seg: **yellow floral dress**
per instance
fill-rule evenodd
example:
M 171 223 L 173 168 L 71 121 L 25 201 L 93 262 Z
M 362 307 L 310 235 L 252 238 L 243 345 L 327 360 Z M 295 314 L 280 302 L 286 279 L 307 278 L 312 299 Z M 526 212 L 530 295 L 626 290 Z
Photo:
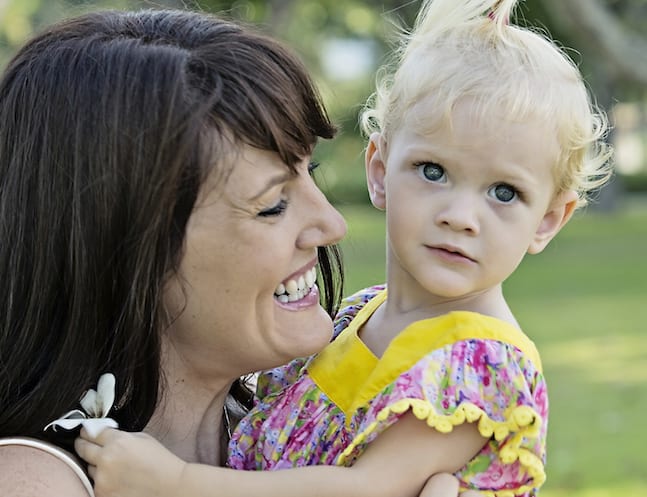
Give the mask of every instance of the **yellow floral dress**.
M 545 382 L 538 353 L 533 343 L 516 327 L 494 318 L 471 312 L 461 311 L 412 323 L 398 334 L 379 359 L 363 343 L 357 334 L 360 327 L 386 298 L 386 290 L 382 285 L 363 290 L 345 300 L 345 305 L 335 320 L 335 339 L 319 354 L 311 358 L 296 360 L 286 366 L 265 373 L 259 377 L 257 406 L 241 422 L 233 433 L 229 448 L 229 466 L 236 469 L 269 470 L 320 464 L 349 466 L 375 438 L 409 411 L 439 432 L 449 432 L 456 426 L 466 422 L 476 422 L 481 434 L 489 440 L 478 454 L 456 473 L 463 488 L 478 489 L 486 495 L 499 497 L 534 496 L 545 479 L 544 466 L 548 406 Z

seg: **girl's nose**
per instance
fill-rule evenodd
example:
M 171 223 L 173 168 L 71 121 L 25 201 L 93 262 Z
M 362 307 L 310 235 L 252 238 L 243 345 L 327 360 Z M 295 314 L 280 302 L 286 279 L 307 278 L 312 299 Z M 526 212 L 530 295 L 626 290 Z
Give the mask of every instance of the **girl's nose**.
M 438 212 L 436 218 L 436 223 L 449 228 L 454 231 L 462 231 L 476 235 L 479 233 L 478 210 L 478 203 L 468 195 L 452 195 Z

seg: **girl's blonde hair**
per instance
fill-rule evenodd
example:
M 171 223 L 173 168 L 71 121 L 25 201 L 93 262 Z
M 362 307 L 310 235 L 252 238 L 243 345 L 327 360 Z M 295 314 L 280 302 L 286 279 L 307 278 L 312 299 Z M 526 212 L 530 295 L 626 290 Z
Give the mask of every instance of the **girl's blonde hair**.
M 554 169 L 557 193 L 570 190 L 578 192 L 580 206 L 587 202 L 587 193 L 602 186 L 611 176 L 611 149 L 605 142 L 607 123 L 605 116 L 592 101 L 576 64 L 553 41 L 535 31 L 510 24 L 510 19 L 518 0 L 425 0 L 411 33 L 404 32 L 393 64 L 384 66 L 378 74 L 376 91 L 369 100 L 361 116 L 362 130 L 367 134 L 379 130 L 387 140 L 402 123 L 409 110 L 423 100 L 430 101 L 437 112 L 430 111 L 421 126 L 447 123 L 456 104 L 466 98 L 475 103 L 477 122 L 485 122 L 488 117 L 496 115 L 515 121 L 537 119 L 550 124 L 555 131 L 561 152 Z

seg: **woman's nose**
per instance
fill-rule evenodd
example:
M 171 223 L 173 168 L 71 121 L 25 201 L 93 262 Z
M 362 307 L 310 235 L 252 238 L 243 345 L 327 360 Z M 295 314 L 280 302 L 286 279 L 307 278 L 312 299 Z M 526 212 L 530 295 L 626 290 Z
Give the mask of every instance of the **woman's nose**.
M 345 236 L 347 229 L 346 221 L 341 214 L 327 199 L 323 193 L 317 186 L 313 184 L 313 188 L 311 192 L 308 196 L 308 207 L 302 215 L 309 216 L 301 233 L 297 240 L 297 244 L 299 248 L 310 248 L 331 245 L 337 243 Z

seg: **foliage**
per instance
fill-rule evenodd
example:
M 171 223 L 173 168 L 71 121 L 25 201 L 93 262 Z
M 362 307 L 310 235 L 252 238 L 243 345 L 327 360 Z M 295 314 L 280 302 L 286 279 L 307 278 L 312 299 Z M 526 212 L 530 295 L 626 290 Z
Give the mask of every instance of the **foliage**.
M 647 173 L 629 175 L 623 178 L 623 183 L 625 191 L 631 193 L 642 193 L 647 192 Z
M 410 26 L 421 1 L 383 0 L 350 0 L 343 2 L 332 0 L 71 0 L 2 0 L 0 4 L 0 49 L 4 46 L 3 59 L 30 34 L 34 28 L 70 14 L 92 9 L 115 8 L 178 7 L 225 13 L 234 18 L 265 25 L 268 30 L 289 42 L 300 51 L 314 72 L 321 72 L 322 50 L 332 38 L 364 40 L 374 44 L 377 55 L 374 66 L 381 61 L 381 56 L 395 31 L 394 25 Z M 599 68 L 604 67 L 609 74 L 613 66 L 605 60 L 608 54 L 590 52 L 578 28 L 577 19 L 565 19 L 567 12 L 558 8 L 561 0 L 526 0 L 521 2 L 520 13 L 529 25 L 545 27 L 561 41 L 582 53 L 582 66 L 585 73 L 589 74 L 595 86 L 612 75 L 608 74 L 603 79 Z M 647 4 L 642 0 L 591 0 L 590 6 L 597 5 L 606 13 L 627 27 L 629 39 L 645 42 L 640 36 L 647 28 Z M 355 105 L 367 97 L 371 85 L 370 76 L 338 88 L 333 102 L 340 102 L 333 113 L 343 121 L 353 112 Z M 644 98 L 645 85 L 613 80 L 632 98 Z M 614 95 L 614 99 L 623 100 L 622 96 Z
M 331 115 L 340 128 L 340 137 L 333 145 L 325 144 L 316 152 L 324 164 L 328 164 L 327 192 L 344 202 L 366 202 L 362 154 L 365 141 L 359 134 L 358 115 L 362 105 L 372 92 L 375 71 L 385 60 L 385 55 L 399 26 L 411 26 L 421 1 L 385 0 L 350 0 L 343 2 L 335 0 L 36 0 L 0 0 L 0 63 L 6 62 L 9 56 L 32 30 L 59 18 L 91 9 L 118 8 L 177 7 L 221 13 L 232 18 L 259 25 L 272 34 L 286 41 L 298 51 L 315 77 Z M 577 29 L 577 19 L 568 19 L 561 0 L 524 0 L 519 9 L 521 23 L 545 28 L 567 46 L 575 47 L 569 52 L 581 66 L 584 73 L 603 104 L 630 99 L 644 99 L 646 85 L 628 81 L 618 81 L 618 73 L 610 62 L 605 62 L 605 53 L 592 50 Z M 603 6 L 606 12 L 628 27 L 628 36 L 647 31 L 647 4 L 642 0 L 592 0 L 591 5 Z M 328 57 L 333 49 L 332 42 L 339 41 L 363 46 L 367 53 L 361 63 L 369 62 L 363 70 L 354 76 L 336 77 L 334 69 L 347 71 L 354 63 L 339 61 L 331 63 Z

